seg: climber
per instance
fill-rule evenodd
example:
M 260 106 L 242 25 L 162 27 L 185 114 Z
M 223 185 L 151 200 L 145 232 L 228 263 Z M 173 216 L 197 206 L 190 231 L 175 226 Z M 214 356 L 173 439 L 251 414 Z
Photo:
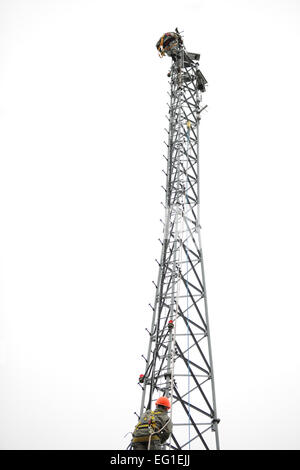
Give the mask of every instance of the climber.
M 133 432 L 132 447 L 133 450 L 161 450 L 161 445 L 165 443 L 169 437 L 172 431 L 172 425 L 170 417 L 168 415 L 168 411 L 171 407 L 170 401 L 167 397 L 163 396 L 156 400 L 156 407 L 155 411 L 147 410 L 141 417 Z
M 178 50 L 178 49 L 182 44 L 182 39 L 177 29 L 176 28 L 176 32 L 169 32 L 164 34 L 158 41 L 156 45 L 156 47 L 159 53 L 160 57 L 162 57 L 166 54 L 174 59 Z

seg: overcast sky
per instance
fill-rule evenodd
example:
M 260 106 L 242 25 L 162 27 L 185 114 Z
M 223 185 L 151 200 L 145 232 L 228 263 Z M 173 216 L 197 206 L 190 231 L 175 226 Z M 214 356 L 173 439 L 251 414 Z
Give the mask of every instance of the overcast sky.
M 141 395 L 137 380 L 145 365 L 140 355 L 146 353 L 151 315 L 148 303 L 152 303 L 160 248 L 161 224 L 165 160 L 163 160 L 167 106 L 169 58 L 160 59 L 154 45 L 165 31 L 183 30 L 187 50 L 201 53 L 200 66 L 209 84 L 202 103 L 209 106 L 202 116 L 200 132 L 201 170 L 201 219 L 220 431 L 222 449 L 300 449 L 299 351 L 300 311 L 299 135 L 300 83 L 299 47 L 300 5 L 298 0 L 170 0 L 146 2 L 130 1 L 56 0 L 0 0 L 0 405 L 0 448 L 7 449 L 115 449 L 128 447 L 129 437 L 122 438 L 136 423 L 134 412 L 139 410 Z

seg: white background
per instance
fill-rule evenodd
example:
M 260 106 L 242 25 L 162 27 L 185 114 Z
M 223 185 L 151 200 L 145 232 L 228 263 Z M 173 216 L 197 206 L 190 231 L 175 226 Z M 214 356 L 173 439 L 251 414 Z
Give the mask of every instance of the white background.
M 139 374 L 143 372 L 148 339 L 145 328 L 150 326 L 151 312 L 147 302 L 153 302 L 154 290 L 151 281 L 156 279 L 160 245 L 163 189 L 164 148 L 170 59 L 159 59 L 155 47 L 160 35 L 177 27 L 184 32 L 187 50 L 201 53 L 200 66 L 210 85 L 203 98 L 208 107 L 201 122 L 201 220 L 214 360 L 222 449 L 300 449 L 299 351 L 300 311 L 299 291 L 300 239 L 299 208 L 299 117 L 300 93 L 299 40 L 300 6 L 298 0 L 175 0 L 144 2 L 133 1 L 51 0 L 0 0 L 0 381 L 0 446 L 5 449 L 107 449 L 126 448 L 130 439 L 122 437 L 133 428 L 140 401 Z

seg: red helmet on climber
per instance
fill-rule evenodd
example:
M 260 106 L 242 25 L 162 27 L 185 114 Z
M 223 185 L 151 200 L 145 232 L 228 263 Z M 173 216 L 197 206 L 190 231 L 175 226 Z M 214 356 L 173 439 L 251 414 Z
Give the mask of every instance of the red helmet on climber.
M 170 402 L 168 398 L 164 396 L 158 398 L 155 404 L 158 405 L 164 406 L 169 409 L 171 408 L 171 406 Z

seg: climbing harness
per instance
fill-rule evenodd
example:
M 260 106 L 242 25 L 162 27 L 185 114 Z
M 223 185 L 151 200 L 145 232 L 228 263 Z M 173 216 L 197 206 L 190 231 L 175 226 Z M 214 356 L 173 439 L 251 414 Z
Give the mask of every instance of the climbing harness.
M 158 429 L 158 425 L 155 419 L 155 415 L 161 414 L 161 411 L 147 411 L 142 418 L 138 423 L 135 428 L 133 435 L 132 443 L 139 442 L 148 442 L 148 450 L 150 449 L 151 443 L 154 440 L 158 441 L 161 439 L 158 435 L 167 425 L 170 421 L 170 417 L 166 422 L 162 428 Z M 144 435 L 137 436 L 135 431 L 140 431 L 145 432 Z
M 170 417 L 167 422 L 166 422 L 162 428 L 155 432 L 151 432 L 150 430 L 149 437 L 148 446 L 148 450 L 150 450 L 151 444 L 151 440 L 153 435 L 161 432 L 167 425 L 167 423 L 168 425 L 170 421 Z

